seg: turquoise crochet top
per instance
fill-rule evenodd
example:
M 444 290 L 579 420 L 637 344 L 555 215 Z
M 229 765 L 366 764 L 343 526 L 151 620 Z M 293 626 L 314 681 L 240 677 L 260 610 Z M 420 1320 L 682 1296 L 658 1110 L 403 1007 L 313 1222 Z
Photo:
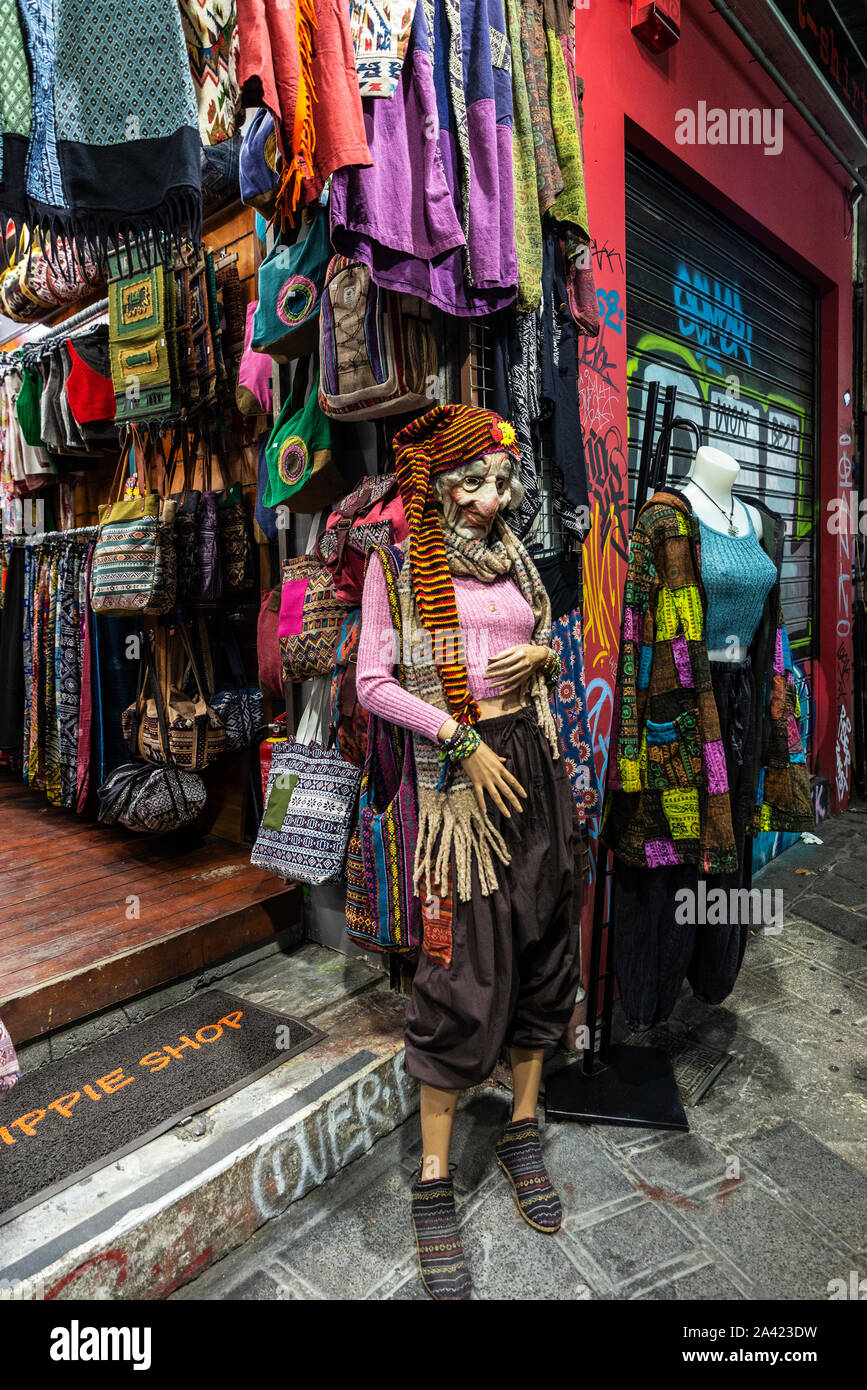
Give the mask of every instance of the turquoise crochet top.
M 757 536 L 750 512 L 750 532 L 744 536 L 731 536 L 715 529 L 700 519 L 701 537 L 701 577 L 707 597 L 706 640 L 708 650 L 725 649 L 734 636 L 741 647 L 748 648 L 759 625 L 766 599 L 777 579 L 776 565 L 763 548 Z

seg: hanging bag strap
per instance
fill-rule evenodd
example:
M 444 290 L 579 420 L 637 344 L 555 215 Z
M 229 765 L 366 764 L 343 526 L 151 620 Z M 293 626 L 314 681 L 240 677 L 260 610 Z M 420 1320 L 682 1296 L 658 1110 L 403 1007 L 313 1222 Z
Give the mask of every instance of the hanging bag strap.
M 135 467 L 135 475 L 140 497 L 142 501 L 151 490 L 150 475 L 147 463 L 147 446 L 137 425 L 133 423 L 131 427 L 133 435 L 132 447 Z
M 149 436 L 151 440 L 155 463 L 156 490 L 161 499 L 165 499 L 168 495 L 167 486 L 168 475 L 162 433 L 159 428 Z
M 209 704 L 209 696 L 214 692 L 207 692 L 203 683 L 199 666 L 194 653 L 191 639 L 185 623 L 179 621 L 178 629 L 184 646 L 200 700 L 204 703 Z
M 148 681 L 148 669 L 145 657 L 145 646 L 148 638 L 143 630 L 139 632 L 139 643 L 140 655 L 139 662 L 138 689 L 134 706 L 134 712 L 131 731 L 127 743 L 131 758 L 135 760 L 141 757 L 139 742 L 139 733 L 145 707 L 145 692 Z
M 220 430 L 216 430 L 214 435 L 215 449 L 218 470 L 220 474 L 223 491 L 227 491 L 231 485 L 229 481 L 229 471 L 226 454 L 223 445 L 223 434 Z
M 166 465 L 166 495 L 173 495 L 174 476 L 179 462 L 183 462 L 183 485 L 180 495 L 181 505 L 189 488 L 188 477 L 188 457 L 189 441 L 186 429 L 182 425 L 173 427 L 171 434 L 171 441 L 168 459 Z M 186 448 L 181 447 L 185 441 Z
M 192 439 L 186 428 L 182 428 L 181 440 L 184 463 L 184 490 L 194 491 L 193 487 L 200 440 L 200 432 L 198 427 L 194 428 Z
M 207 618 L 205 612 L 199 612 L 197 619 L 197 628 L 200 653 L 202 657 L 205 679 L 208 685 L 208 692 L 213 693 L 216 689 L 216 682 L 214 656 L 214 649 L 208 626 Z
M 165 784 L 175 810 L 179 810 L 176 794 L 179 794 L 184 816 L 189 819 L 191 814 L 180 772 L 171 753 L 165 708 L 160 687 L 156 677 L 150 645 L 145 634 L 144 652 L 148 675 L 151 682 L 155 701 L 165 770 L 176 771 L 177 777 L 166 776 Z
M 308 745 L 315 743 L 327 748 L 330 722 L 330 678 L 324 675 L 313 679 L 311 694 L 300 720 L 297 732 L 294 736 L 296 743 Z
M 113 505 L 123 500 L 124 482 L 127 472 L 130 453 L 133 441 L 132 431 L 133 427 L 130 424 L 127 428 L 115 472 L 108 495 L 109 503 L 106 520 L 110 520 L 110 510 Z

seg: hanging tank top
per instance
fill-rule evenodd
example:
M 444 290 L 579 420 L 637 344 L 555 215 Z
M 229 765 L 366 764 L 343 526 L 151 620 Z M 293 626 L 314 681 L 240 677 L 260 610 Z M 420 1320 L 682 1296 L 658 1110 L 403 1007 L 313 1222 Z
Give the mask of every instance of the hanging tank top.
M 766 599 L 775 584 L 777 575 L 776 566 L 759 541 L 749 510 L 750 530 L 746 536 L 731 536 L 718 531 L 700 519 L 701 537 L 701 578 L 707 596 L 706 639 L 708 650 L 722 650 L 728 646 L 733 636 L 744 649 L 750 646 L 760 621 Z
M 100 345 L 92 343 L 89 350 L 82 344 L 77 350 L 73 340 L 69 339 L 66 344 L 72 365 L 66 385 L 67 400 L 74 419 L 80 425 L 115 418 L 115 395 L 110 372 L 106 375 L 97 368 L 101 363 Z M 96 357 L 96 364 L 84 359 L 88 357 Z M 108 367 L 108 354 L 106 345 L 105 360 Z

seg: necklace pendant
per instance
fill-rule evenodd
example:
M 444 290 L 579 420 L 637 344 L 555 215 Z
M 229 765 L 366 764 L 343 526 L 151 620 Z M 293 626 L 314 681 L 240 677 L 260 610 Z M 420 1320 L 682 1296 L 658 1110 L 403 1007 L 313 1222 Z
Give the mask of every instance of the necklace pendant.
M 737 536 L 738 534 L 737 528 L 732 524 L 730 524 L 728 529 L 729 535 L 733 536 Z

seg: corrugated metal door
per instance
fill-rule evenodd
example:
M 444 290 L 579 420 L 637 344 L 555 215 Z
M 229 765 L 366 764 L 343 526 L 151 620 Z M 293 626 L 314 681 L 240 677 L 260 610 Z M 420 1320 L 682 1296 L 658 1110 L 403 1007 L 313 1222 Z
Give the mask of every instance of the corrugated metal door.
M 816 289 L 704 202 L 689 193 L 651 163 L 631 151 L 627 154 L 626 258 L 630 460 L 631 488 L 637 471 L 640 428 L 650 381 L 678 386 L 677 414 L 694 420 L 701 427 L 705 442 L 731 454 L 742 465 L 736 490 L 755 493 L 788 521 L 783 572 L 783 602 L 788 631 L 805 694 L 810 687 L 816 640 L 816 519 L 814 514 L 818 350 Z M 669 472 L 672 481 L 686 473 L 695 447 L 691 435 L 681 431 L 674 435 Z

